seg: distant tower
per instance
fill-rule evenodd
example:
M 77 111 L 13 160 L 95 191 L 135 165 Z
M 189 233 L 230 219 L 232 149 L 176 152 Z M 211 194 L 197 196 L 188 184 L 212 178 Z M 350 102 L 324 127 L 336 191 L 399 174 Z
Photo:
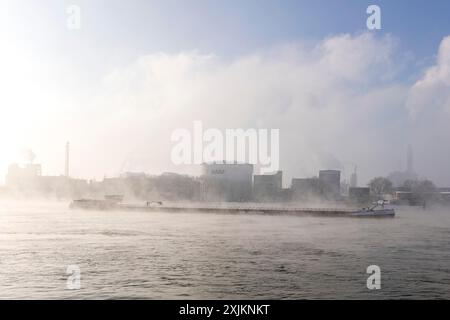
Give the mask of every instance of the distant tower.
M 414 171 L 413 166 L 413 153 L 411 145 L 408 145 L 407 154 L 407 166 L 406 171 L 410 173 Z
M 66 149 L 65 166 L 65 176 L 68 177 L 69 177 L 69 165 L 70 149 L 70 145 L 68 141 L 66 144 Z
M 354 188 L 357 187 L 357 166 L 354 167 L 354 171 L 351 175 L 350 180 L 350 187 Z

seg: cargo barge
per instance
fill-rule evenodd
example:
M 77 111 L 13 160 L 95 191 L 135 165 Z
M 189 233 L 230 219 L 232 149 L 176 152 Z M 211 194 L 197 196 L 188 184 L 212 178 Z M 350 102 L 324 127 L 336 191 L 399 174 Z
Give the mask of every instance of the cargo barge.
M 164 204 L 160 201 L 156 202 L 146 202 L 142 204 L 130 204 L 122 203 L 120 199 L 116 198 L 107 198 L 103 200 L 85 199 L 74 200 L 70 205 L 70 209 L 99 210 L 134 211 L 157 212 L 180 212 L 185 213 L 189 212 L 198 213 L 254 214 L 287 215 L 310 215 L 321 216 L 344 217 L 394 217 L 395 213 L 394 209 L 386 208 L 381 203 L 377 203 L 370 207 L 359 209 L 337 208 L 301 208 L 289 206 L 280 207 L 270 206 L 259 206 L 247 204 L 222 204 L 218 205 L 208 204 Z

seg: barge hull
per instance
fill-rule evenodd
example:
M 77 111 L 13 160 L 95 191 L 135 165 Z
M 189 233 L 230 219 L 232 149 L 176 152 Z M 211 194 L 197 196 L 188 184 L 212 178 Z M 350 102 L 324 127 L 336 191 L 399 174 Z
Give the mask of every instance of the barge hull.
M 234 214 L 254 214 L 277 215 L 300 215 L 317 216 L 340 217 L 395 217 L 394 210 L 391 209 L 383 211 L 367 211 L 363 212 L 359 210 L 343 209 L 317 208 L 270 207 L 247 207 L 243 206 L 239 207 L 231 206 L 230 207 L 216 206 L 151 206 L 128 204 L 120 204 L 120 203 L 104 205 L 96 201 L 90 202 L 85 200 L 80 202 L 76 200 L 69 206 L 74 209 L 93 210 L 116 211 L 133 211 L 156 212 L 187 213 L 211 213 Z

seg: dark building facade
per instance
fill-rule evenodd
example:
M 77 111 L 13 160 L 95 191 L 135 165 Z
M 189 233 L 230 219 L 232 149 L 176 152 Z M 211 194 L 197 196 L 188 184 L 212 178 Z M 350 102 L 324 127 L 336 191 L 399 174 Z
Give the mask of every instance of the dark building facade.
M 253 194 L 254 200 L 259 201 L 279 201 L 283 198 L 282 193 L 282 171 L 279 171 L 273 174 L 261 175 L 255 175 L 253 183 Z
M 370 197 L 370 188 L 366 187 L 350 187 L 349 190 L 349 201 L 354 204 L 366 204 L 370 203 L 371 198 Z
M 316 199 L 321 197 L 321 190 L 318 178 L 293 178 L 291 185 L 291 197 L 293 201 L 304 200 L 309 200 Z
M 320 170 L 319 173 L 319 181 L 322 192 L 325 199 L 330 200 L 338 200 L 341 196 L 340 187 L 341 189 L 340 178 L 340 170 Z

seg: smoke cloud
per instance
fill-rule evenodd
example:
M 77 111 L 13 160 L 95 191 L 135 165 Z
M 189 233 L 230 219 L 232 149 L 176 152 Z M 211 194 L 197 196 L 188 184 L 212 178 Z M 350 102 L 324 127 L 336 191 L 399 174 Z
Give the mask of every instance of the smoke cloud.
M 201 120 L 204 128 L 257 128 L 280 128 L 280 163 L 286 178 L 316 175 L 320 168 L 341 169 L 358 164 L 360 183 L 365 183 L 373 176 L 386 175 L 404 165 L 406 145 L 411 144 L 414 150 L 416 170 L 420 175 L 434 180 L 438 185 L 450 185 L 450 171 L 446 169 L 450 161 L 449 136 L 450 92 L 450 36 L 442 41 L 435 64 L 424 71 L 418 80 L 408 84 L 401 75 L 414 64 L 392 36 L 377 37 L 369 33 L 355 35 L 343 34 L 327 38 L 312 46 L 301 43 L 295 43 L 264 50 L 240 57 L 228 58 L 197 52 L 182 52 L 177 54 L 159 53 L 140 56 L 135 61 L 110 70 L 99 79 L 95 79 L 95 89 L 73 100 L 74 92 L 69 92 L 61 104 L 64 111 L 51 113 L 54 124 L 46 125 L 46 137 L 54 136 L 63 130 L 70 136 L 46 140 L 61 145 L 61 168 L 63 156 L 63 141 L 71 140 L 73 158 L 71 172 L 82 177 L 99 177 L 118 174 L 124 171 L 146 171 L 152 173 L 171 171 L 196 174 L 194 168 L 177 166 L 171 163 L 171 133 L 178 128 L 192 129 L 193 121 Z

